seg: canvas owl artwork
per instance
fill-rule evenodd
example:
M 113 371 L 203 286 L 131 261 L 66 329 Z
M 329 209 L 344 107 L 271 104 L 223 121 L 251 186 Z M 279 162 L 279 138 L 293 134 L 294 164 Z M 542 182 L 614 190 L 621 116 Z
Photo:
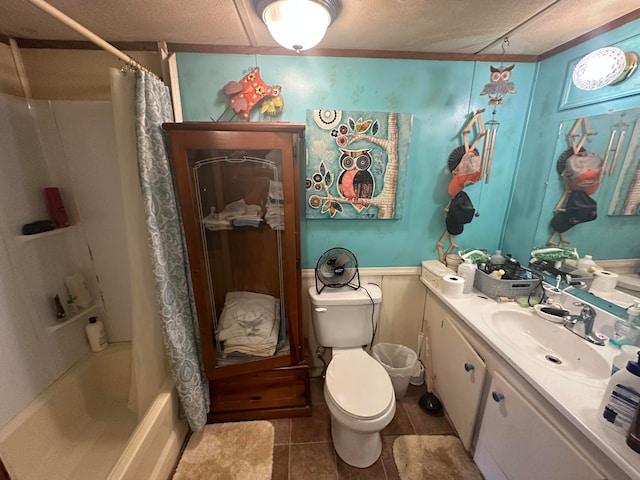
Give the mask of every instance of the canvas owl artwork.
M 306 218 L 354 219 L 389 219 L 400 218 L 402 210 L 402 193 L 404 186 L 412 120 L 412 114 L 394 113 L 350 112 L 338 110 L 308 110 L 307 115 L 307 178 L 306 182 L 307 200 Z
M 515 94 L 516 92 L 514 84 L 511 80 L 511 75 L 515 65 L 516 64 L 506 67 L 502 65 L 498 67 L 490 66 L 491 75 L 490 76 L 490 83 L 486 83 L 480 95 L 488 95 L 489 99 L 488 105 L 498 105 L 503 103 L 503 98 L 508 94 Z

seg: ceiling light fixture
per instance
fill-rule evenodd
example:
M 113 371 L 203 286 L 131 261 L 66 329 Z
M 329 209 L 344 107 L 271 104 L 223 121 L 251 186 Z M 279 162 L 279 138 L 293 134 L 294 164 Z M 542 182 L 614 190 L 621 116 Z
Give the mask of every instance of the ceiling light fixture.
M 267 26 L 270 33 L 276 42 L 286 48 L 299 52 L 313 47 L 319 43 L 324 36 L 329 25 L 337 18 L 341 7 L 340 0 L 253 0 L 254 10 Z
M 619 48 L 615 47 L 604 47 L 594 51 L 582 58 L 575 68 L 572 77 L 574 85 L 581 90 L 595 90 L 610 85 L 616 85 L 623 82 L 635 72 L 638 64 L 638 55 L 634 52 L 625 52 Z

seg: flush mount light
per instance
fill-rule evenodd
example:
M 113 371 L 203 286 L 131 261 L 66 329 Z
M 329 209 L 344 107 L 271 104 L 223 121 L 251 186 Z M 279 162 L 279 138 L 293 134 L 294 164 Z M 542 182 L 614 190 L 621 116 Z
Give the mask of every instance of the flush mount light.
M 253 0 L 253 7 L 257 14 L 263 20 L 274 40 L 284 47 L 299 52 L 311 48 L 318 44 L 324 36 L 328 27 L 337 17 L 341 7 L 340 0 Z
M 638 55 L 634 52 L 625 52 L 619 48 L 615 47 L 605 47 L 594 51 L 582 58 L 575 68 L 572 77 L 574 85 L 578 88 L 584 90 L 595 90 L 610 85 L 616 85 L 623 82 L 633 74 L 637 67 L 638 61 Z

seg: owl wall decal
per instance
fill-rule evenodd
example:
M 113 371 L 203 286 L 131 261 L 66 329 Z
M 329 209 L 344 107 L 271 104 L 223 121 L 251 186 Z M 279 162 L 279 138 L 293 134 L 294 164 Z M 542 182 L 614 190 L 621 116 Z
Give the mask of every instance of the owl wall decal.
M 339 160 L 340 167 L 344 169 L 338 178 L 338 191 L 340 195 L 350 201 L 354 207 L 360 210 L 366 206 L 358 201 L 364 199 L 372 199 L 374 190 L 374 179 L 369 170 L 372 164 L 372 158 L 370 154 L 370 149 L 356 150 L 351 150 L 339 149 L 342 153 Z
M 254 106 L 266 97 L 279 97 L 281 93 L 281 86 L 269 86 L 261 79 L 259 67 L 256 67 L 238 81 L 231 81 L 226 84 L 223 89 L 224 93 L 229 97 L 229 107 L 236 115 L 240 115 L 248 121 L 251 110 Z
M 499 67 L 490 66 L 491 74 L 490 79 L 491 81 L 485 85 L 480 95 L 489 95 L 489 105 L 495 105 L 502 104 L 503 97 L 507 94 L 515 94 L 516 92 L 513 81 L 510 81 L 511 76 L 511 72 L 515 66 L 514 64 L 508 67 L 501 66 Z

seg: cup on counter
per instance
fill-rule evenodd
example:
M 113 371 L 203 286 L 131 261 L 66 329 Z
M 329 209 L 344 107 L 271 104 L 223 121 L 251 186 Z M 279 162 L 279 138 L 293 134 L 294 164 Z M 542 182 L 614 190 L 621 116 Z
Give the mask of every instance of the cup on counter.
M 445 258 L 446 265 L 450 268 L 457 272 L 457 268 L 462 262 L 462 258 L 457 254 L 448 254 Z

